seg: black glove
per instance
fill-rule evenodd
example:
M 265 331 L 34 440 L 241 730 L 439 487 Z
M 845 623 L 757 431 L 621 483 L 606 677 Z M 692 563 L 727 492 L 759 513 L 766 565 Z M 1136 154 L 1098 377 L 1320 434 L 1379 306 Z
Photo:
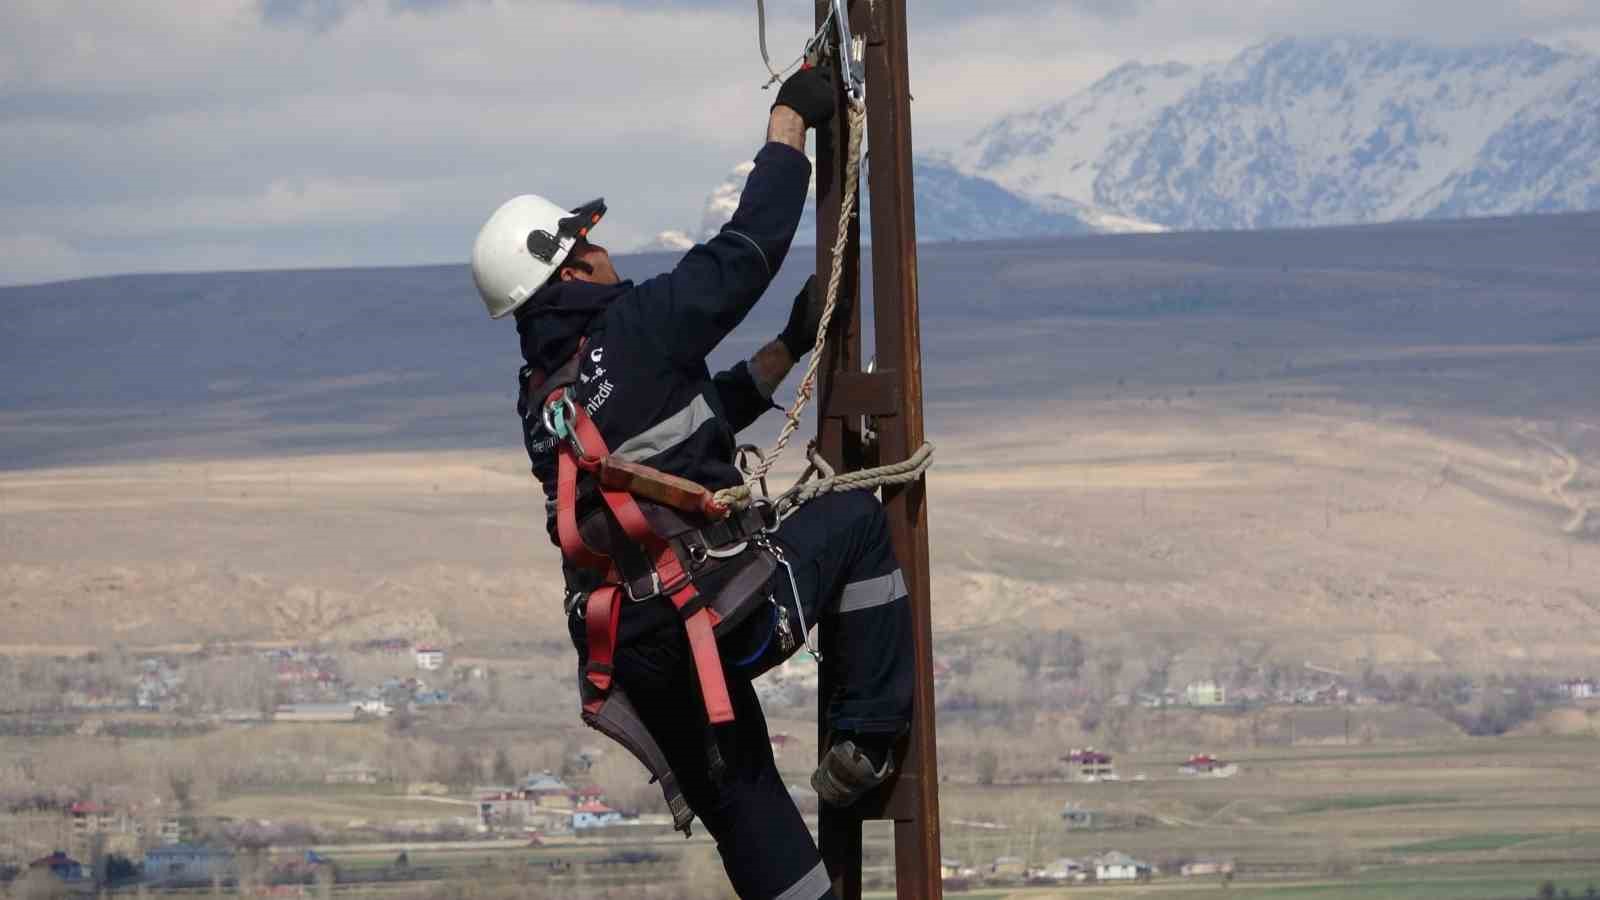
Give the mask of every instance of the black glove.
M 836 93 L 831 70 L 826 67 L 815 67 L 801 70 L 784 82 L 779 91 L 773 107 L 786 106 L 798 114 L 808 128 L 815 128 L 833 119 L 836 107 Z
M 795 298 L 787 324 L 777 339 L 783 343 L 793 359 L 799 360 L 814 347 L 818 334 L 822 309 L 822 303 L 813 301 L 816 277 L 812 274 Z

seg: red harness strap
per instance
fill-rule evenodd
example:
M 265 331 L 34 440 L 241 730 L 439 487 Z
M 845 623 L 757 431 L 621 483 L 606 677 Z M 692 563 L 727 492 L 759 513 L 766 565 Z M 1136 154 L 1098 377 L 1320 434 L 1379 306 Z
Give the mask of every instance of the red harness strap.
M 568 424 L 587 456 L 580 460 L 569 441 L 558 445 L 557 530 L 563 552 L 576 566 L 605 571 L 607 584 L 591 593 L 585 604 L 589 658 L 584 677 L 595 690 L 593 698 L 585 701 L 585 710 L 597 712 L 612 684 L 612 668 L 622 594 L 620 572 L 612 561 L 590 548 L 582 538 L 576 522 L 576 485 L 578 468 L 593 471 L 609 452 L 599 431 L 582 407 L 572 404 L 573 421 Z M 683 617 L 708 718 L 715 725 L 734 721 L 734 715 L 714 634 L 715 612 L 697 603 L 686 616 L 684 611 L 700 595 L 671 546 L 654 532 L 634 498 L 628 492 L 601 488 L 601 496 L 627 536 L 651 555 L 660 591 L 667 594 Z M 547 403 L 560 399 L 561 391 L 549 396 Z
M 589 650 L 588 663 L 585 669 L 585 678 L 596 690 L 584 699 L 583 708 L 591 714 L 597 714 L 611 688 L 613 679 L 613 661 L 619 620 L 621 589 L 614 585 L 606 585 L 592 592 L 586 600 L 585 618 Z

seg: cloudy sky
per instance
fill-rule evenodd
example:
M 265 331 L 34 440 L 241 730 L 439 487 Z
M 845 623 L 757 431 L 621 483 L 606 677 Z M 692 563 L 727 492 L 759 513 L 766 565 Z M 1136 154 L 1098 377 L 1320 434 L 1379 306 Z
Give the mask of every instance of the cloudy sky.
M 505 197 L 532 190 L 571 204 L 604 194 L 613 208 L 604 235 L 619 250 L 642 243 L 661 229 L 694 225 L 707 192 L 759 145 L 770 100 L 757 48 L 755 0 L 2 0 L 0 21 L 0 285 L 121 272 L 462 262 L 480 222 Z M 1458 43 L 1522 38 L 1600 51 L 1600 1 L 1570 0 L 910 0 L 915 132 L 919 148 L 949 147 L 999 115 L 1070 94 L 1126 60 L 1218 61 L 1271 36 L 1358 32 Z M 794 55 L 810 31 L 810 0 L 767 0 L 773 54 Z

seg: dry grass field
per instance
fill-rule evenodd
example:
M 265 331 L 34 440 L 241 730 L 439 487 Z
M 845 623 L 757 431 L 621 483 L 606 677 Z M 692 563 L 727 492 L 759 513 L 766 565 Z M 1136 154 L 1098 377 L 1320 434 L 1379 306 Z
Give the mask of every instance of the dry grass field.
M 1172 645 L 1182 675 L 1203 675 L 1224 651 L 1329 665 L 1563 672 L 1600 656 L 1600 548 L 1589 506 L 1597 496 L 1592 430 L 1582 425 L 1455 416 L 1440 424 L 1330 400 L 1274 413 L 1251 411 L 1249 400 L 1273 386 L 1185 394 L 1158 405 L 1118 396 L 1058 401 L 1030 416 L 978 422 L 934 436 L 941 449 L 930 481 L 936 630 L 961 633 L 1007 623 L 1073 630 L 1104 646 Z M 543 535 L 541 497 L 514 449 L 186 462 L 0 473 L 0 603 L 12 623 L 1 643 L 14 650 L 152 647 L 207 641 L 345 641 L 399 634 L 456 642 L 560 637 L 554 550 Z

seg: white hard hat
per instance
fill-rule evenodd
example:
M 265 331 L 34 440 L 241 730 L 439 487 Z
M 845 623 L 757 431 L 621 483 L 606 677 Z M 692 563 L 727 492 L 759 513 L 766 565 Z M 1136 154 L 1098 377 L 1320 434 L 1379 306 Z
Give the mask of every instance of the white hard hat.
M 491 317 L 497 319 L 513 312 L 544 284 L 566 258 L 578 240 L 587 236 L 589 230 L 600 221 L 607 209 L 601 198 L 569 211 L 538 195 L 521 195 L 510 200 L 497 209 L 481 229 L 472 248 L 472 271 L 475 283 Z

